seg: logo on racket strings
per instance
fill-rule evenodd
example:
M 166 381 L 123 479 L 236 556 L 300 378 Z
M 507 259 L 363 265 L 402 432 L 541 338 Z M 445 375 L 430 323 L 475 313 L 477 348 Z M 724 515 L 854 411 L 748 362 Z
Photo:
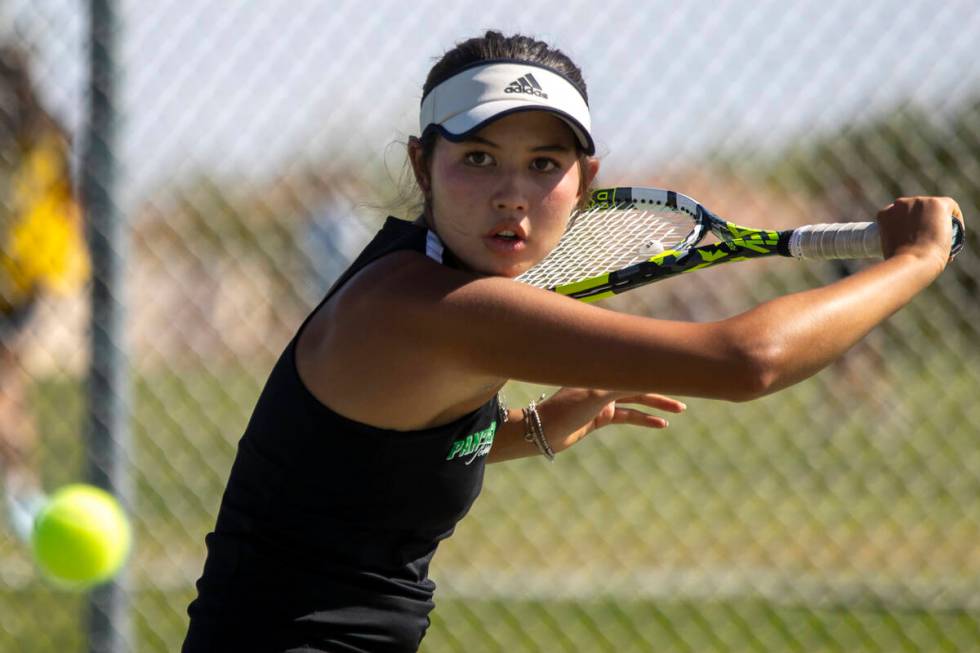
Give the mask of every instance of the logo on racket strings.
M 504 90 L 505 93 L 516 93 L 529 94 L 544 99 L 548 99 L 548 95 L 544 93 L 541 86 L 530 72 L 511 82 Z

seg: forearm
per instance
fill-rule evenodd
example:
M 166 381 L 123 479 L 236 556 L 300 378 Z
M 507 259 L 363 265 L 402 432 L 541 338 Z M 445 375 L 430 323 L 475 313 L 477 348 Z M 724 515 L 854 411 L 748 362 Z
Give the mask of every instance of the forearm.
M 762 381 L 759 394 L 767 394 L 798 382 L 812 375 L 843 354 L 878 324 L 905 305 L 919 292 L 933 281 L 941 270 L 931 262 L 909 256 L 897 256 L 827 286 L 782 297 L 765 303 L 731 320 L 736 336 L 747 340 L 761 370 Z

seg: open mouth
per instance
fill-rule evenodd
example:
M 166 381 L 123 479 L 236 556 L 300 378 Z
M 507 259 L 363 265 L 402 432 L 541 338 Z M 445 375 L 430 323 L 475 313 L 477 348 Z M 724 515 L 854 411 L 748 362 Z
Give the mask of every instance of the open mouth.
M 513 255 L 523 251 L 526 246 L 526 234 L 520 225 L 508 224 L 499 224 L 498 226 L 486 234 L 486 241 L 492 250 L 505 255 Z
M 524 229 L 518 221 L 510 220 L 505 220 L 494 226 L 486 235 L 496 239 L 508 241 L 516 241 L 525 240 L 527 235 Z

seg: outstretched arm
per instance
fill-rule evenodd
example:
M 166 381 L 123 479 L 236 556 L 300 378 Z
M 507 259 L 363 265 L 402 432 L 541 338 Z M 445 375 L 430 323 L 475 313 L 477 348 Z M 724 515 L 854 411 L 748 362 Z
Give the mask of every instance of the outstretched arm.
M 896 201 L 879 214 L 885 260 L 828 286 L 775 299 L 727 320 L 702 324 L 657 320 L 611 312 L 500 278 L 486 278 L 437 289 L 438 319 L 419 317 L 446 359 L 486 374 L 560 386 L 596 387 L 629 392 L 652 392 L 737 400 L 752 399 L 798 382 L 830 363 L 934 280 L 945 267 L 951 238 L 949 216 L 960 212 L 954 201 L 944 198 L 911 198 Z
M 481 277 L 449 268 L 411 252 L 395 253 L 362 270 L 338 295 L 331 314 L 311 326 L 321 329 L 300 367 L 305 381 L 325 402 L 349 417 L 387 428 L 415 428 L 444 423 L 472 410 L 508 379 L 572 388 L 594 388 L 631 395 L 658 393 L 742 401 L 752 399 L 798 382 L 825 367 L 932 282 L 945 266 L 951 239 L 950 215 L 960 212 L 954 201 L 944 198 L 913 198 L 898 200 L 878 214 L 885 261 L 827 286 L 775 299 L 731 318 L 707 324 L 659 320 L 607 310 L 501 277 Z

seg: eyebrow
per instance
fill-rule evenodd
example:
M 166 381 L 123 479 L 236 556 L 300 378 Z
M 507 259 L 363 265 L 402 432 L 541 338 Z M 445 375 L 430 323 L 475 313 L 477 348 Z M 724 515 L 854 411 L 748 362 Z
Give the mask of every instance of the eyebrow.
M 566 152 L 571 151 L 572 148 L 559 144 L 549 144 L 535 147 L 530 150 L 533 152 Z M 465 138 L 462 142 L 473 142 L 500 149 L 501 146 L 485 138 L 476 135 L 472 135 Z

